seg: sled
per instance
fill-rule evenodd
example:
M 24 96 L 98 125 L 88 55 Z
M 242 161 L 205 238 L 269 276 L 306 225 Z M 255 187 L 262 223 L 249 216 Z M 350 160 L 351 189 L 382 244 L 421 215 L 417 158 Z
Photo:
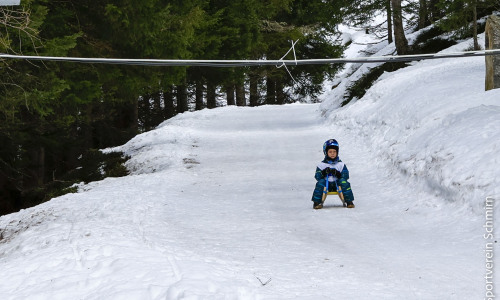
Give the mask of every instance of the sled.
M 326 180 L 326 185 L 323 191 L 322 204 L 325 202 L 327 196 L 330 195 L 338 195 L 344 207 L 347 207 L 347 205 L 344 199 L 344 196 L 341 187 L 334 181 L 336 185 L 336 191 L 329 192 L 328 189 L 329 189 L 328 184 L 329 186 L 328 176 L 330 175 L 327 175 Z

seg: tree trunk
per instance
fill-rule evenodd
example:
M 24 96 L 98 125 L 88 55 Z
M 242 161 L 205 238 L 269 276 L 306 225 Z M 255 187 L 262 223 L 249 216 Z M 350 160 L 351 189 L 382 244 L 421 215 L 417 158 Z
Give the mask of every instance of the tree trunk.
M 276 82 L 276 101 L 278 105 L 283 105 L 285 102 L 285 94 L 283 89 L 284 89 L 282 80 L 280 79 L 279 78 Z
M 188 105 L 187 88 L 185 84 L 182 84 L 177 86 L 177 111 L 178 113 L 182 113 L 188 111 Z
M 231 83 L 226 85 L 227 105 L 236 105 L 235 98 L 235 91 L 234 84 Z
M 485 69 L 486 73 L 485 80 L 485 90 L 497 89 L 500 88 L 500 56 L 496 55 L 485 56 Z M 500 17 L 496 16 L 492 14 L 488 17 L 485 28 L 485 49 L 487 50 L 500 49 Z
M 156 92 L 151 95 L 154 97 L 154 101 L 153 122 L 153 126 L 156 126 L 160 124 L 164 119 L 163 115 L 162 108 L 161 100 L 162 96 L 160 92 Z
M 36 147 L 36 146 L 28 151 L 30 164 L 28 168 L 28 176 L 25 176 L 23 180 L 23 189 L 27 190 L 38 187 L 42 186 L 44 182 L 45 164 L 45 147 Z
M 391 0 L 386 0 L 386 4 L 387 20 L 388 39 L 388 43 L 390 44 L 393 42 L 393 38 L 392 21 L 392 17 L 391 4 Z
M 395 40 L 396 48 L 398 55 L 403 55 L 407 54 L 408 50 L 408 42 L 405 36 L 402 19 L 401 0 L 391 0 L 393 11 L 394 36 Z
M 430 0 L 429 7 L 430 11 L 429 18 L 431 23 L 433 23 L 439 20 L 441 14 L 438 6 L 439 2 L 439 0 Z
M 216 86 L 209 80 L 208 79 L 207 86 L 207 108 L 212 109 L 212 108 L 216 108 Z
M 45 147 L 41 146 L 39 149 L 38 156 L 38 172 L 37 170 L 38 184 L 39 186 L 44 184 L 45 182 Z
M 165 119 L 167 119 L 172 118 L 175 114 L 174 102 L 173 95 L 173 91 L 172 93 L 173 88 L 170 84 L 166 89 L 163 94 L 164 100 L 164 115 Z
M 159 112 L 160 112 L 161 108 L 161 96 L 159 92 L 155 92 L 150 95 L 153 97 L 153 103 L 154 107 L 155 115 Z
M 244 85 L 243 82 L 240 82 L 236 84 L 236 102 L 237 106 L 246 106 L 245 91 Z
M 135 99 L 123 105 L 120 115 L 119 119 L 116 125 L 120 129 L 122 129 L 128 132 L 126 139 L 132 138 L 138 132 L 139 128 L 138 119 L 139 121 L 139 97 L 136 97 Z
M 204 88 L 203 83 L 201 79 L 198 79 L 196 82 L 195 101 L 196 105 L 195 106 L 195 110 L 202 110 L 204 105 L 203 100 L 203 92 Z
M 426 0 L 419 0 L 419 18 L 418 29 L 420 29 L 425 28 L 428 24 L 428 18 L 427 5 Z
M 151 111 L 148 104 L 149 104 L 150 94 L 144 94 L 146 95 L 139 96 L 138 99 L 139 121 L 140 128 L 140 132 L 149 130 L 149 123 Z
M 472 4 L 473 6 L 473 36 L 474 50 L 479 50 L 481 49 L 478 42 L 478 34 L 477 15 L 477 0 L 475 2 L 474 0 Z
M 138 105 L 138 97 L 136 97 L 135 101 L 133 101 L 132 113 L 131 128 L 132 132 L 135 132 L 134 137 L 138 132 L 138 120 L 139 116 Z M 133 136 L 129 137 L 132 138 Z
M 267 87 L 266 104 L 276 104 L 276 84 L 274 80 L 268 76 L 267 78 L 266 87 Z
M 88 103 L 85 108 L 86 120 L 82 121 L 79 125 L 79 126 L 83 132 L 82 137 L 83 135 L 84 141 L 84 147 L 85 149 L 92 148 L 96 148 L 96 146 L 93 141 L 94 141 L 92 126 L 93 120 L 94 122 L 93 107 L 94 103 Z
M 101 132 L 99 139 L 99 147 L 108 147 L 123 140 L 127 140 L 131 138 L 137 134 L 139 130 L 139 97 L 134 98 L 136 99 L 130 100 L 126 103 L 122 104 L 117 104 L 117 108 L 119 111 L 116 115 L 112 122 L 113 126 L 123 134 L 108 136 L 104 136 L 101 134 L 105 132 L 101 130 L 108 130 L 104 128 L 97 129 Z
M 258 85 L 258 77 L 255 75 L 251 75 L 250 78 L 250 106 L 258 106 L 259 102 Z

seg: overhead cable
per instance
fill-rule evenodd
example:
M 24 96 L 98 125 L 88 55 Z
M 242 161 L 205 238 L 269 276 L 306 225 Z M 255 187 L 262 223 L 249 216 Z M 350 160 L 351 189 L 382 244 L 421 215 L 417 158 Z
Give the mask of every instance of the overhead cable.
M 270 65 L 274 66 L 311 65 L 330 64 L 353 63 L 379 63 L 426 60 L 431 59 L 457 58 L 481 56 L 500 55 L 500 49 L 484 50 L 460 52 L 406 55 L 368 57 L 342 58 L 310 59 L 294 60 L 197 60 L 173 59 L 130 59 L 108 58 L 59 57 L 49 56 L 38 56 L 16 55 L 6 54 L 0 53 L 0 59 L 14 59 L 36 61 L 47 61 L 70 62 L 102 64 L 134 65 L 153 66 L 187 66 L 210 67 L 234 67 L 257 66 L 266 66 Z

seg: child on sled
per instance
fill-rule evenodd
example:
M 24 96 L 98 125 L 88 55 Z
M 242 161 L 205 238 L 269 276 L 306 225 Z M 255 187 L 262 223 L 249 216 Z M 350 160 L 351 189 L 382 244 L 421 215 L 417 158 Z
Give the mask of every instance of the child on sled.
M 323 206 L 323 193 L 326 186 L 326 181 L 328 176 L 328 186 L 329 192 L 337 191 L 337 187 L 340 187 L 346 204 L 348 208 L 353 208 L 355 207 L 353 203 L 354 199 L 350 184 L 347 180 L 349 179 L 349 172 L 345 164 L 340 159 L 338 155 L 339 151 L 339 143 L 334 139 L 330 139 L 325 142 L 323 146 L 323 150 L 325 157 L 323 161 L 319 163 L 316 169 L 315 178 L 317 182 L 312 196 L 313 206 L 314 209 L 321 209 Z

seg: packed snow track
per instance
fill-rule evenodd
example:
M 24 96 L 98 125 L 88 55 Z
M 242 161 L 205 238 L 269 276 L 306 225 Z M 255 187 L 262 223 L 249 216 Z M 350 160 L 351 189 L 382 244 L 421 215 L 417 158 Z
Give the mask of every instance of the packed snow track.
M 481 218 L 472 212 L 447 203 L 424 191 L 373 155 L 369 147 L 351 132 L 323 121 L 318 105 L 294 104 L 252 108 L 227 107 L 182 114 L 164 123 L 155 130 L 140 135 L 118 149 L 132 156 L 127 165 L 133 174 L 120 178 L 112 178 L 80 186 L 78 193 L 65 195 L 33 208 L 0 218 L 0 299 L 353 299 L 482 299 L 484 287 L 484 244 Z M 321 210 L 312 210 L 311 196 L 315 184 L 314 173 L 317 163 L 323 159 L 322 144 L 328 138 L 336 138 L 340 144 L 339 156 L 349 168 L 356 209 L 343 208 L 339 199 L 330 196 Z

